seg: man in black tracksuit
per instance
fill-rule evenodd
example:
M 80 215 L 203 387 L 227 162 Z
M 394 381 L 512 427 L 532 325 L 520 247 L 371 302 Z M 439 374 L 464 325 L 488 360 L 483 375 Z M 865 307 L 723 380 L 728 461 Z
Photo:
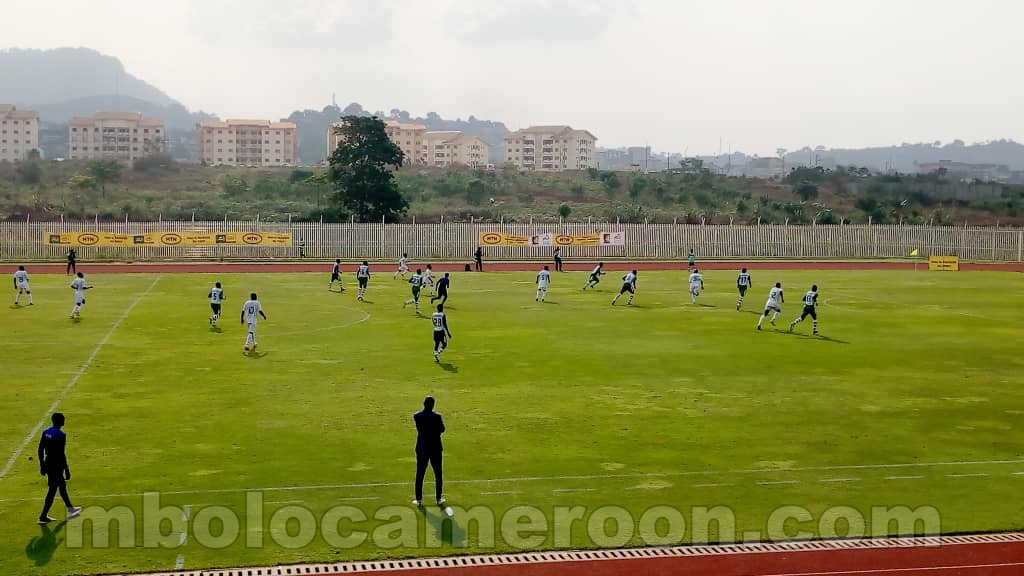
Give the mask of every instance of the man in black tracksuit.
M 52 415 L 51 419 L 53 426 L 44 431 L 38 449 L 38 456 L 41 474 L 48 479 L 48 490 L 42 511 L 39 518 L 39 524 L 46 524 L 55 520 L 48 515 L 57 493 L 59 493 L 67 509 L 67 519 L 76 518 L 81 512 L 81 508 L 73 506 L 68 495 L 66 482 L 72 478 L 65 453 L 66 435 L 61 429 L 65 422 L 64 414 L 58 412 Z
M 439 507 L 445 503 L 443 496 L 442 447 L 441 436 L 445 430 L 442 416 L 434 411 L 435 399 L 429 395 L 424 401 L 424 409 L 414 414 L 414 419 L 417 431 L 416 459 L 415 499 L 412 503 L 416 506 L 422 506 L 423 486 L 424 479 L 428 465 L 432 467 L 435 476 L 436 494 L 436 502 Z

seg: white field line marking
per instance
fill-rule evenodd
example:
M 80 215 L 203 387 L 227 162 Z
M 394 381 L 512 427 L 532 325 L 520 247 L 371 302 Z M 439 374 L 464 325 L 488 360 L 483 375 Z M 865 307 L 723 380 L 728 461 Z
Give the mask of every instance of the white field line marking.
M 445 483 L 463 485 L 585 480 L 619 480 L 655 478 L 708 476 L 749 475 L 788 472 L 799 473 L 804 472 L 848 470 L 875 470 L 987 465 L 1015 465 L 1024 464 L 1024 460 L 993 460 L 989 461 L 969 461 L 893 464 L 850 465 L 764 469 L 743 469 L 720 471 L 653 472 L 649 473 L 513 477 L 486 479 L 450 480 Z M 232 494 L 250 492 L 280 492 L 402 487 L 414 485 L 412 481 L 345 484 L 235 488 L 159 491 L 164 496 L 216 494 Z M 141 497 L 145 493 L 121 493 L 117 494 L 84 495 L 78 497 L 95 499 Z M 36 501 L 36 498 L 15 498 L 11 499 L 0 499 L 0 503 Z M 920 478 L 925 476 L 898 476 L 885 479 Z M 429 479 L 426 484 L 433 484 Z
M 695 484 L 691 486 L 694 488 L 701 488 L 722 487 L 729 487 L 735 485 L 731 483 L 706 483 L 704 484 Z
M 503 491 L 481 492 L 478 494 L 482 495 L 514 495 L 521 494 L 524 492 L 516 490 L 510 490 L 508 491 Z
M 596 490 L 593 488 L 560 488 L 558 489 L 553 489 L 552 492 L 555 493 L 565 493 L 588 492 L 592 492 Z
M 377 497 L 343 497 L 338 499 L 338 501 L 374 501 L 380 499 Z
M 264 505 L 279 504 L 299 504 L 304 503 L 304 500 L 283 500 L 279 501 L 268 501 L 264 502 Z
M 1024 562 L 1015 562 L 1013 563 L 987 564 L 963 565 L 941 566 L 906 568 L 874 569 L 846 571 L 812 572 L 785 573 L 767 574 L 763 576 L 830 576 L 853 575 L 888 574 L 923 572 L 931 572 L 955 570 L 968 570 L 988 568 L 998 568 L 1007 567 L 1024 566 Z
M 1022 472 L 1017 472 L 1011 473 L 1011 475 L 1020 476 L 1024 476 L 1024 471 L 1020 471 Z
M 0 481 L 8 474 L 24 450 L 34 439 L 49 419 L 50 414 L 54 412 L 64 399 L 68 395 L 88 369 L 97 356 L 123 321 L 127 318 L 136 305 L 149 294 L 162 277 L 158 275 L 149 287 L 128 306 L 100 341 L 82 366 L 76 371 L 66 386 L 56 396 L 44 415 L 30 432 L 14 451 L 0 472 Z
M 186 504 L 183 508 L 183 519 L 185 523 L 185 528 L 180 535 L 179 543 L 179 547 L 183 546 L 186 544 L 188 537 L 188 523 L 190 511 L 190 506 Z M 175 570 L 183 570 L 185 563 L 185 558 L 183 553 L 177 555 L 175 563 Z
M 798 480 L 788 480 L 784 481 L 765 481 L 757 482 L 757 484 L 761 486 L 784 485 L 791 485 L 798 484 L 801 482 Z
M 922 479 L 926 476 L 917 475 L 915 476 L 889 476 L 884 479 L 886 480 L 909 480 Z
M 311 329 L 298 331 L 294 331 L 272 334 L 277 337 L 278 337 L 312 333 L 340 329 L 356 325 L 368 321 L 372 315 L 364 311 L 351 308 L 343 308 L 352 311 L 357 311 L 363 314 L 363 318 L 346 323 L 338 325 Z
M 852 478 L 830 478 L 820 479 L 819 482 L 824 483 L 839 483 L 854 482 L 862 480 L 859 478 L 850 477 Z
M 946 474 L 945 476 L 948 478 L 963 478 L 982 477 L 986 477 L 989 475 L 985 473 L 973 473 L 971 474 Z

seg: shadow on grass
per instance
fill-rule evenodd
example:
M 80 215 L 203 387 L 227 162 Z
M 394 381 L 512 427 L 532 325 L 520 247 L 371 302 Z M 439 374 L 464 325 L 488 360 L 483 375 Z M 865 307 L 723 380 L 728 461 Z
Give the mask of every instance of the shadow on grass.
M 694 304 L 699 307 L 710 308 L 718 308 L 718 306 L 713 305 L 709 304 L 699 303 Z
M 796 332 L 791 332 L 785 329 L 775 329 L 774 333 L 806 340 L 813 340 L 841 344 L 849 344 L 851 342 L 822 335 L 807 334 Z
M 462 546 L 465 540 L 466 536 L 465 528 L 460 525 L 453 516 L 451 519 L 444 515 L 443 509 L 438 509 L 438 514 L 429 513 L 424 507 L 423 511 L 427 525 L 434 530 L 435 540 L 447 546 Z
M 211 326 L 209 331 L 218 334 L 223 333 L 223 330 L 218 326 Z
M 46 525 L 39 526 L 41 532 L 40 536 L 34 536 L 28 543 L 25 548 L 25 552 L 27 557 L 34 562 L 35 566 L 39 567 L 47 565 L 53 558 L 56 551 L 64 539 L 57 536 L 65 527 L 66 521 L 62 521 L 54 526 Z
M 267 352 L 263 352 L 255 350 L 243 354 L 248 358 L 258 360 L 263 358 L 270 354 Z
M 440 362 L 439 365 L 441 368 L 450 373 L 457 374 L 459 371 L 457 367 L 452 364 L 448 362 Z

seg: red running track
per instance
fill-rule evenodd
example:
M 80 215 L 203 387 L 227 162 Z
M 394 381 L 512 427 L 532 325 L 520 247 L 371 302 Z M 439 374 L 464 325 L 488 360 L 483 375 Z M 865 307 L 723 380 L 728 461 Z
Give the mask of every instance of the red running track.
M 1024 574 L 1024 543 L 1010 544 L 956 545 L 930 549 L 926 548 L 826 551 L 779 553 L 763 553 L 682 558 L 658 558 L 564 562 L 470 568 L 415 570 L 382 572 L 390 576 L 712 576 L 838 576 L 842 575 L 991 576 L 1019 576 Z
M 91 274 L 156 273 L 289 273 L 329 272 L 332 262 L 326 260 L 313 262 L 253 262 L 231 263 L 208 262 L 134 263 L 78 263 L 78 271 Z M 870 261 L 699 261 L 696 267 L 707 270 L 738 270 L 744 267 L 754 270 L 927 270 L 927 263 Z M 604 268 L 610 271 L 626 271 L 632 269 L 643 271 L 687 269 L 687 263 L 680 261 L 608 261 Z M 534 271 L 548 262 L 526 261 L 484 262 L 485 271 Z M 1024 263 L 961 263 L 961 271 L 989 271 L 1024 272 Z M 26 266 L 31 274 L 64 274 L 65 264 L 31 264 Z M 465 263 L 439 262 L 432 263 L 434 272 L 451 272 L 464 271 Z M 589 271 L 596 265 L 596 261 L 564 263 L 565 271 Z M 395 269 L 398 263 L 386 262 L 375 262 L 371 264 L 377 271 Z M 14 273 L 17 265 L 0 265 L 0 273 Z M 346 261 L 342 266 L 344 271 L 354 271 L 358 264 Z M 409 262 L 412 269 L 427 263 Z

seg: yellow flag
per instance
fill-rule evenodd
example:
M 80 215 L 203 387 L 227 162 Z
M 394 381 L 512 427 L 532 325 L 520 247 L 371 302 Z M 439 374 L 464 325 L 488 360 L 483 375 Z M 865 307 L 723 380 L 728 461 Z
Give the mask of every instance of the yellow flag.
M 910 256 L 919 256 L 919 250 L 917 249 L 915 249 L 911 251 Z

